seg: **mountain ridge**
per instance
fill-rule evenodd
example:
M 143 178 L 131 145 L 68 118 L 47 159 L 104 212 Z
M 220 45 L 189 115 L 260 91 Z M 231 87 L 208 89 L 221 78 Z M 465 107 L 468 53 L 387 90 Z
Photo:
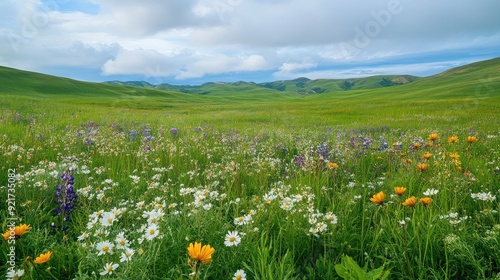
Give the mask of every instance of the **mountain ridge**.
M 212 92 L 211 88 L 215 85 L 222 86 L 237 86 L 258 87 L 285 92 L 301 94 L 319 94 L 334 91 L 343 91 L 361 89 L 368 89 L 400 85 L 410 83 L 419 79 L 420 77 L 409 75 L 375 75 L 370 77 L 342 79 L 309 79 L 304 77 L 288 80 L 280 80 L 269 82 L 256 83 L 252 81 L 222 82 L 207 82 L 200 85 L 174 85 L 166 83 L 154 84 L 144 81 L 106 81 L 102 83 L 108 84 L 152 88 L 163 90 L 169 90 L 193 94 L 208 94 Z

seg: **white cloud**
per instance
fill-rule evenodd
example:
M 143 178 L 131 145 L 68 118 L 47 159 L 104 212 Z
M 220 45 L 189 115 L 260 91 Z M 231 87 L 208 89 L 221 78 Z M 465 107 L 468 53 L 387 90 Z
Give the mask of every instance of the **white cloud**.
M 217 54 L 201 58 L 193 63 L 187 65 L 185 70 L 180 74 L 175 77 L 178 79 L 185 79 L 202 77 L 208 74 L 217 74 L 231 72 L 267 70 L 269 67 L 268 63 L 264 57 L 259 55 L 252 55 L 235 57 Z
M 302 69 L 306 69 L 310 68 L 315 67 L 318 65 L 314 63 L 283 63 L 279 70 L 283 72 L 292 72 L 296 70 Z
M 167 57 L 154 50 L 134 50 L 130 51 L 122 51 L 118 53 L 116 57 L 107 61 L 102 68 L 102 73 L 105 75 L 139 75 L 149 77 L 154 77 L 169 76 L 174 74 L 178 71 L 175 65 L 170 64 Z
M 138 2 L 134 0 L 92 0 L 93 3 L 98 4 L 102 7 L 102 11 L 101 15 L 109 18 L 113 21 L 109 27 L 123 36 L 149 36 L 166 29 L 175 28 L 182 28 L 199 24 L 198 15 L 192 12 L 197 2 L 196 0 L 170 1 L 158 0 L 150 0 Z
M 465 53 L 470 49 L 494 49 L 500 45 L 500 19 L 497 15 L 500 5 L 498 0 L 484 0 L 479 4 L 473 1 L 458 2 L 449 0 L 438 1 L 422 0 L 357 0 L 349 1 L 309 0 L 192 0 L 176 1 L 150 0 L 139 3 L 134 0 L 78 0 L 79 5 L 88 7 L 79 11 L 72 1 L 38 0 L 17 1 L 6 0 L 0 2 L 0 64 L 43 72 L 44 67 L 65 67 L 101 69 L 103 75 L 139 75 L 172 79 L 187 79 L 238 72 L 274 71 L 274 77 L 285 77 L 312 73 L 328 75 L 329 71 L 317 70 L 340 66 L 349 67 L 349 63 L 364 63 L 373 65 L 387 61 L 394 61 L 402 57 L 430 54 L 428 59 L 447 60 L 434 54 L 450 51 Z

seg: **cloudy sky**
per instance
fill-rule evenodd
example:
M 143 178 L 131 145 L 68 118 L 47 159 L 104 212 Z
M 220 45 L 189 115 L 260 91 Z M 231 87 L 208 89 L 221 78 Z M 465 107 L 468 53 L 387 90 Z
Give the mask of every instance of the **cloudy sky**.
M 152 83 L 197 84 L 209 81 L 271 81 L 307 77 L 312 79 L 357 77 L 381 74 L 411 74 L 419 76 L 431 75 L 459 65 L 500 56 L 500 1 L 492 0 L 245 0 L 0 0 L 0 65 L 89 81 L 130 80 L 145 80 Z

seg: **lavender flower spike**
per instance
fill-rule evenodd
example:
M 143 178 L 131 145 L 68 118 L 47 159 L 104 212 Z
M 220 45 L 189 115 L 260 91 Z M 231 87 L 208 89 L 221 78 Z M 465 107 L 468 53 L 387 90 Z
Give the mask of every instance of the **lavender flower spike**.
M 71 220 L 69 216 L 74 209 L 78 197 L 73 187 L 74 183 L 74 179 L 71 173 L 71 169 L 67 169 L 69 170 L 64 171 L 60 177 L 63 181 L 63 183 L 56 187 L 56 199 L 55 203 L 59 206 L 55 211 L 56 215 L 61 217 L 61 227 L 63 231 L 67 229 L 67 226 L 64 226 L 64 222 L 70 222 Z

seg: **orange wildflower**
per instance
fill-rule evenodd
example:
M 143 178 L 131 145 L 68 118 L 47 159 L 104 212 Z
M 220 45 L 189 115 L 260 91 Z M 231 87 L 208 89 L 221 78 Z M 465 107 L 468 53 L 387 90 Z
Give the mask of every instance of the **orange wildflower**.
M 458 142 L 459 139 L 458 136 L 454 135 L 452 137 L 451 135 L 448 139 L 449 144 L 450 143 L 454 143 Z
M 31 228 L 31 226 L 27 224 L 22 224 L 18 226 L 15 226 L 14 230 L 14 234 L 16 239 L 18 238 L 29 231 Z M 11 229 L 9 229 L 3 234 L 2 235 L 5 240 L 9 239 L 11 235 Z
M 429 165 L 425 163 L 421 163 L 417 165 L 417 170 L 422 172 L 428 169 Z
M 423 158 L 427 160 L 429 159 L 434 155 L 431 153 L 424 153 Z
M 471 144 L 475 142 L 477 142 L 477 137 L 475 136 L 469 136 L 467 137 L 467 141 L 470 145 Z
M 394 188 L 394 193 L 401 196 L 402 195 L 403 195 L 406 190 L 406 188 L 401 186 L 398 186 Z
M 9 230 L 4 233 L 2 235 L 4 239 L 4 240 L 8 240 L 10 236 L 10 230 Z
M 53 252 L 49 251 L 48 252 L 44 254 L 40 254 L 33 262 L 36 264 L 42 264 L 48 262 L 50 260 L 52 253 Z
M 439 135 L 437 133 L 433 133 L 429 135 L 428 138 L 428 139 L 432 141 L 437 141 L 435 140 L 439 139 Z
M 417 203 L 417 198 L 414 196 L 411 197 L 406 199 L 402 204 L 403 206 L 408 207 L 414 207 Z
M 201 262 L 203 264 L 207 264 L 211 262 L 212 262 L 212 255 L 215 251 L 215 249 L 209 245 L 204 245 L 202 248 L 201 243 L 197 242 L 193 243 L 190 243 L 187 249 L 190 257 L 197 262 Z
M 432 203 L 433 199 L 432 201 L 432 198 L 428 197 L 425 197 L 420 199 L 420 203 L 425 206 L 426 206 Z
M 336 169 L 340 166 L 336 163 L 328 162 L 328 164 L 327 164 L 329 168 L 334 169 Z
M 376 194 L 375 193 L 371 199 L 370 197 L 370 201 L 378 205 L 380 205 L 384 202 L 385 196 L 384 192 L 382 191 L 380 192 Z
M 449 157 L 454 160 L 458 160 L 460 156 L 459 155 L 458 153 L 453 153 L 449 154 Z

